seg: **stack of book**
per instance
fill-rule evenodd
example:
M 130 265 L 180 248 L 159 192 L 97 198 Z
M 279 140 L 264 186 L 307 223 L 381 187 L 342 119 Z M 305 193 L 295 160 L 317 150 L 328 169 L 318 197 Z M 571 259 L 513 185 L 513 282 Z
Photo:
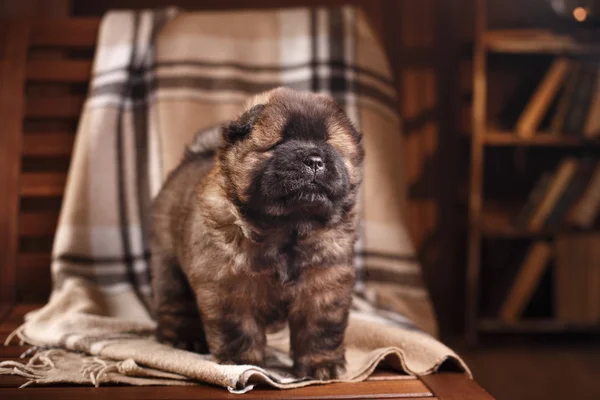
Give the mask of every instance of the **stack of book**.
M 531 138 L 539 131 L 543 121 L 549 121 L 547 130 L 554 134 L 563 134 L 576 135 L 588 140 L 600 139 L 600 64 L 595 62 L 571 59 L 563 57 L 558 57 L 552 62 L 548 70 L 537 87 L 516 123 L 516 133 L 523 138 Z
M 555 171 L 542 174 L 529 195 L 527 200 L 513 222 L 517 227 L 532 231 L 538 231 L 542 229 L 554 229 L 566 226 L 583 229 L 591 228 L 598 216 L 600 208 L 600 163 L 590 158 L 575 158 L 569 157 L 562 160 Z

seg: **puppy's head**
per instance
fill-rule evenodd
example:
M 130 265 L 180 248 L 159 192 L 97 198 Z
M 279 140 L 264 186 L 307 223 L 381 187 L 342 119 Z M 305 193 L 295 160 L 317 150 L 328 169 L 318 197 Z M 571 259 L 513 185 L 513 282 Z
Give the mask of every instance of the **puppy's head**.
M 279 88 L 253 97 L 242 116 L 223 127 L 224 143 L 219 152 L 219 160 L 227 181 L 229 194 L 239 206 L 244 216 L 262 224 L 326 223 L 337 218 L 354 204 L 357 187 L 360 182 L 363 153 L 360 134 L 356 131 L 342 109 L 328 96 L 296 91 L 285 88 Z

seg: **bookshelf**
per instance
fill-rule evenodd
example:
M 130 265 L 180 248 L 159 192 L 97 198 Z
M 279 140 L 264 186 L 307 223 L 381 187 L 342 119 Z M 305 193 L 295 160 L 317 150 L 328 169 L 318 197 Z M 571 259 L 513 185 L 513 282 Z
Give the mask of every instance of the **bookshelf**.
M 566 35 L 557 35 L 541 30 L 530 29 L 518 30 L 488 30 L 486 26 L 486 0 L 476 0 L 475 29 L 475 43 L 473 57 L 473 86 L 470 185 L 468 197 L 469 226 L 466 281 L 466 331 L 468 343 L 474 344 L 478 341 L 479 335 L 485 333 L 590 333 L 600 332 L 600 323 L 562 321 L 555 317 L 545 318 L 518 319 L 514 321 L 506 321 L 499 316 L 493 317 L 481 314 L 482 272 L 482 245 L 485 240 L 530 241 L 537 244 L 539 240 L 552 241 L 559 235 L 586 235 L 588 230 L 564 226 L 534 229 L 514 225 L 515 206 L 498 201 L 496 205 L 484 196 L 486 156 L 490 150 L 502 148 L 549 148 L 559 151 L 577 151 L 583 149 L 600 149 L 600 136 L 588 137 L 563 134 L 541 130 L 525 137 L 514 130 L 501 129 L 490 123 L 487 113 L 488 85 L 488 56 L 492 54 L 512 54 L 581 57 L 600 56 L 600 45 L 578 43 Z

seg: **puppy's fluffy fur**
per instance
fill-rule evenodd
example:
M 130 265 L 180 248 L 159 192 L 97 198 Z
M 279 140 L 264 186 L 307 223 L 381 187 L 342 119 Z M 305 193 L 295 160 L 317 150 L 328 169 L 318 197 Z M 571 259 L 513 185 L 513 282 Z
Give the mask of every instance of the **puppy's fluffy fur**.
M 202 352 L 209 351 L 221 363 L 265 365 L 265 332 L 271 326 L 288 320 L 295 374 L 320 379 L 334 379 L 343 372 L 345 365 L 343 342 L 354 283 L 353 246 L 356 238 L 357 220 L 356 198 L 360 183 L 363 152 L 361 137 L 340 107 L 328 96 L 279 88 L 254 97 L 241 117 L 222 128 L 224 142 L 213 159 L 202 155 L 188 155 L 168 179 L 153 205 L 152 270 L 158 340 Z

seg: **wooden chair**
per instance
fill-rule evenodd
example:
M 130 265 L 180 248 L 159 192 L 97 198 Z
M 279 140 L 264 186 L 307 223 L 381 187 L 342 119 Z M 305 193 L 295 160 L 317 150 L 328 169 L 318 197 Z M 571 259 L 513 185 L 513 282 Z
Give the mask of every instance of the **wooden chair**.
M 26 312 L 39 307 L 47 300 L 50 290 L 50 253 L 78 120 L 90 76 L 93 53 L 99 24 L 99 19 L 0 20 L 0 329 L 0 340 L 4 341 L 8 334 L 20 325 Z M 379 373 L 366 382 L 354 384 L 336 384 L 285 391 L 262 389 L 243 395 L 244 399 L 265 398 L 298 399 L 399 398 L 482 400 L 492 398 L 466 375 L 457 373 L 440 373 L 418 379 L 389 373 Z M 147 387 L 52 387 L 17 389 L 25 379 L 3 375 L 0 379 L 0 399 L 104 398 L 184 399 L 189 398 L 241 398 L 222 389 L 210 386 L 153 388 Z M 0 347 L 0 361 L 16 359 L 28 348 L 21 346 Z

